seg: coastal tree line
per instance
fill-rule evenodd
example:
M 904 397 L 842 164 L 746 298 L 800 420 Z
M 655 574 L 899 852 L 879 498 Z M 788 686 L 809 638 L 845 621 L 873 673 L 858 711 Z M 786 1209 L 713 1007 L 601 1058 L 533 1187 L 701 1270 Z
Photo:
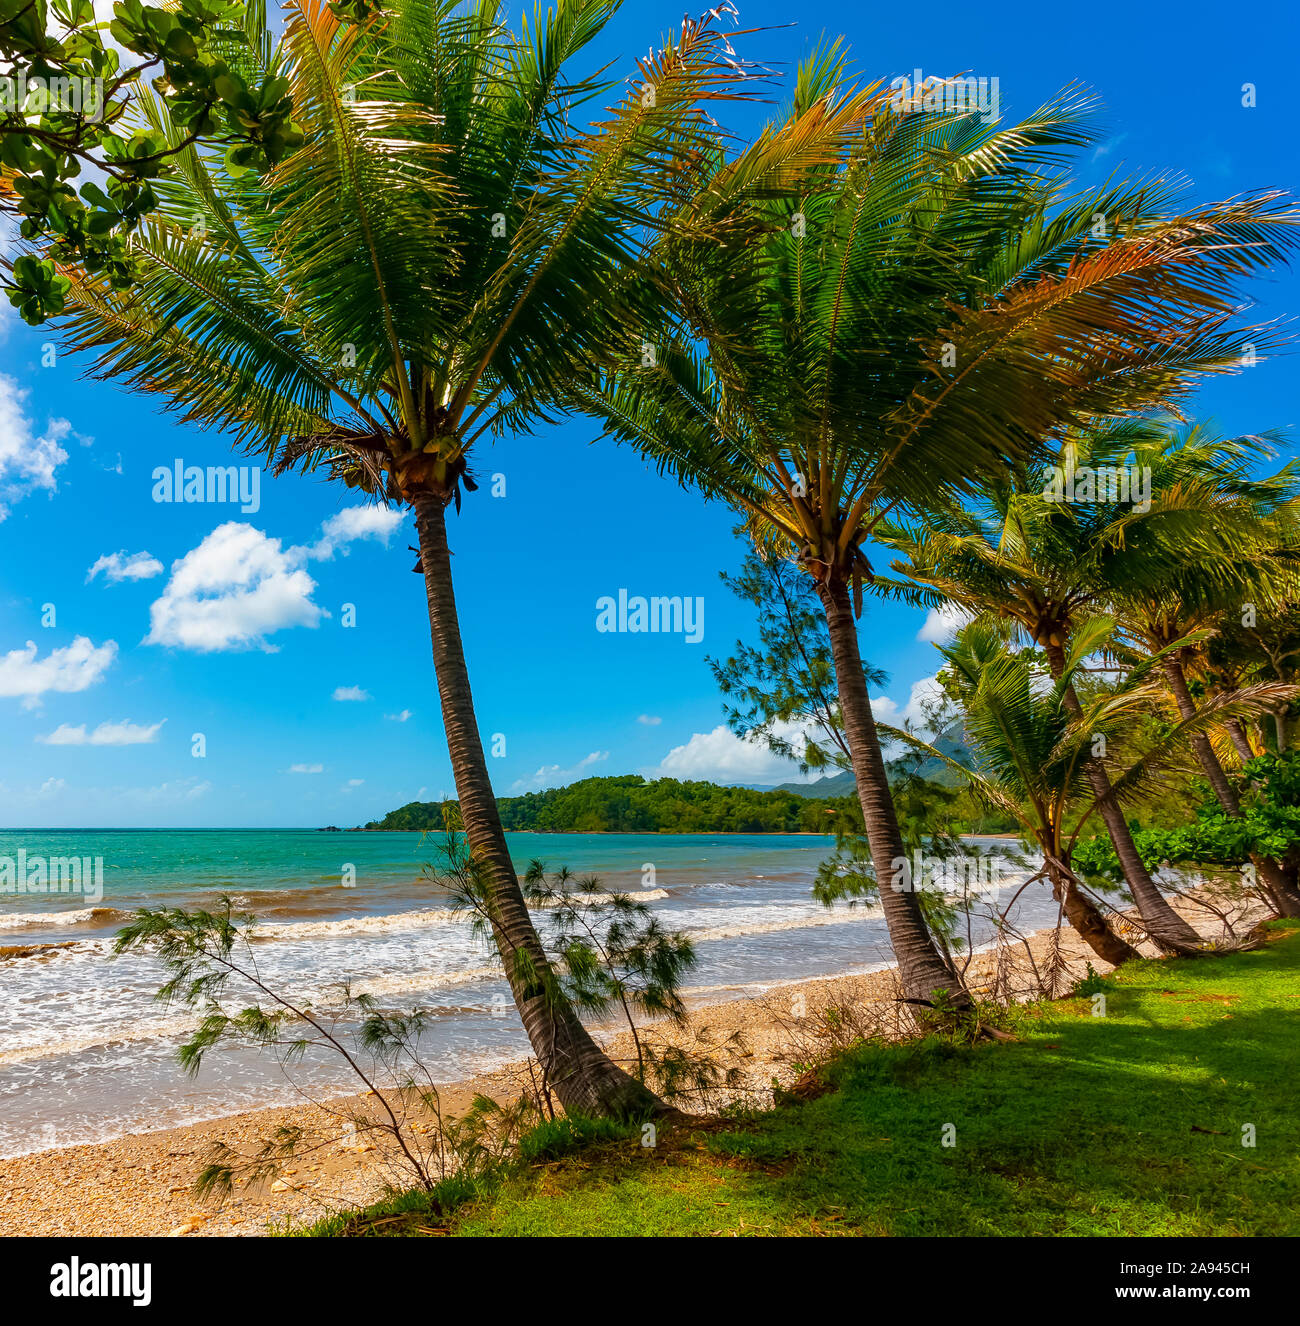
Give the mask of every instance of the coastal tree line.
M 656 832 L 688 832 L 785 833 L 826 832 L 827 816 L 837 809 L 822 799 L 806 798 L 793 793 L 720 786 L 708 782 L 659 779 L 649 782 L 637 775 L 585 779 L 568 786 L 499 799 L 498 809 L 506 831 L 651 833 Z M 368 829 L 441 829 L 444 811 L 443 804 L 413 802 L 364 827 Z
M 834 833 L 838 819 L 850 818 L 854 798 L 805 796 L 790 792 L 723 786 L 705 781 L 663 778 L 648 781 L 638 775 L 587 778 L 566 786 L 500 799 L 497 805 L 504 829 L 517 832 L 718 833 Z M 411 802 L 364 826 L 368 830 L 406 830 L 441 831 L 450 802 Z M 973 805 L 970 821 L 957 821 L 972 828 L 981 821 Z

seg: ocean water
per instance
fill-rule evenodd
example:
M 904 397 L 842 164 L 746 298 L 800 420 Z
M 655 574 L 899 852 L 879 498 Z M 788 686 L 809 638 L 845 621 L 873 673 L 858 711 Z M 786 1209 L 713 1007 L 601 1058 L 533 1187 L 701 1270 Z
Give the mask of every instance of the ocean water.
M 257 917 L 256 964 L 267 984 L 329 1016 L 338 1010 L 341 983 L 373 995 L 386 1010 L 423 1009 L 429 1018 L 419 1051 L 434 1080 L 451 1081 L 527 1053 L 527 1044 L 492 956 L 448 908 L 446 895 L 423 871 L 437 855 L 437 842 L 415 833 L 333 833 L 305 830 L 0 830 L 0 858 L 103 858 L 103 898 L 94 902 L 74 894 L 0 893 L 0 980 L 6 1012 L 0 1023 L 0 1157 L 160 1128 L 248 1109 L 356 1089 L 334 1058 L 309 1054 L 287 1075 L 267 1050 L 218 1046 L 193 1078 L 180 1071 L 174 1052 L 197 1023 L 197 1012 L 156 1002 L 164 970 L 147 955 L 111 956 L 113 937 L 135 907 L 213 907 L 224 893 Z M 512 855 L 521 871 L 536 858 L 643 899 L 667 928 L 689 932 L 700 960 L 688 979 L 688 1001 L 708 1002 L 757 993 L 785 982 L 877 968 L 891 959 L 884 924 L 877 908 L 823 907 L 809 893 L 817 865 L 832 850 L 832 839 L 797 835 L 607 835 L 509 834 Z M 1057 910 L 1045 887 L 1034 884 L 1015 904 L 1020 926 L 1051 925 Z M 1007 900 L 1029 872 L 1003 854 L 1011 844 L 981 844 L 998 856 Z

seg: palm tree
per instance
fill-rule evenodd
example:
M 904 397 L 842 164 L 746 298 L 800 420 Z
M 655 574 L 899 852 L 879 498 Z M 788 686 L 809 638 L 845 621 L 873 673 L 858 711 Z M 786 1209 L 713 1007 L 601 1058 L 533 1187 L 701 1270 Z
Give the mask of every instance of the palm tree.
M 974 759 L 970 769 L 904 732 L 893 733 L 916 748 L 943 759 L 991 807 L 1016 818 L 1042 854 L 1043 870 L 1070 923 L 1100 958 L 1117 966 L 1139 954 L 1107 926 L 1099 910 L 1083 896 L 1071 860 L 1079 837 L 1101 802 L 1087 768 L 1099 734 L 1117 742 L 1150 708 L 1158 693 L 1151 679 L 1133 676 L 1078 707 L 1066 698 L 1088 657 L 1106 645 L 1115 629 L 1112 619 L 1095 616 L 1079 627 L 1064 652 L 1062 669 L 1046 689 L 1041 684 L 1041 666 L 1032 649 L 1007 647 L 1007 626 L 984 614 L 964 627 L 951 645 L 939 649 L 948 664 L 940 674 L 960 704 L 963 723 Z M 1118 773 L 1103 795 L 1115 801 L 1138 795 L 1158 777 L 1163 766 L 1189 733 L 1202 731 L 1210 716 L 1245 703 L 1236 699 L 1196 713 Z
M 1210 630 L 1228 613 L 1239 614 L 1244 603 L 1253 602 L 1261 612 L 1281 603 L 1294 575 L 1288 564 L 1294 556 L 1288 536 L 1279 532 L 1275 521 L 1291 514 L 1283 509 L 1300 495 L 1300 476 L 1293 461 L 1268 479 L 1253 479 L 1251 468 L 1272 455 L 1271 439 L 1255 435 L 1224 439 L 1204 426 L 1165 433 L 1142 457 L 1151 465 L 1154 485 L 1214 514 L 1215 538 L 1208 546 L 1203 539 L 1186 559 L 1158 564 L 1159 580 L 1137 593 L 1131 579 L 1119 577 L 1108 595 L 1139 657 L 1158 654 L 1179 714 L 1184 720 L 1196 712 L 1186 670 L 1196 657 L 1196 645 L 1187 638 Z M 1191 736 L 1192 748 L 1216 799 L 1229 818 L 1242 818 L 1241 801 L 1206 732 Z M 1251 854 L 1264 885 L 1282 915 L 1300 916 L 1300 894 L 1284 867 L 1268 855 Z
M 403 0 L 363 23 L 340 22 L 323 0 L 290 0 L 283 44 L 275 45 L 261 4 L 250 6 L 251 85 L 271 74 L 285 79 L 306 143 L 263 179 L 191 147 L 178 153 L 179 172 L 158 184 L 161 206 L 136 237 L 141 284 L 124 295 L 98 275 L 72 269 L 66 332 L 71 348 L 95 354 L 93 374 L 157 393 L 187 422 L 232 431 L 238 444 L 266 456 L 276 472 L 314 468 L 415 514 L 441 708 L 466 838 L 483 873 L 491 929 L 526 1030 L 549 1085 L 568 1109 L 620 1113 L 656 1107 L 654 1097 L 601 1053 L 562 994 L 525 903 L 500 822 L 476 722 L 453 590 L 445 511 L 475 486 L 468 467 L 475 443 L 543 417 L 566 378 L 601 361 L 624 323 L 625 267 L 635 262 L 653 213 L 682 190 L 691 160 L 708 150 L 714 130 L 704 104 L 745 91 L 726 58 L 731 46 L 709 21 L 687 21 L 662 51 L 640 62 L 641 88 L 619 88 L 607 120 L 586 130 L 573 127 L 582 105 L 614 85 L 570 74 L 572 58 L 600 34 L 618 0 L 561 0 L 515 35 L 503 25 L 496 1 Z M 169 144 L 180 141 L 161 104 L 146 97 L 142 111 Z
M 1223 524 L 1222 504 L 1200 484 L 1189 483 L 1192 452 L 1179 472 L 1172 459 L 1152 470 L 1161 457 L 1162 426 L 1139 419 L 1069 435 L 1055 465 L 1046 470 L 1023 468 L 988 486 L 981 506 L 938 514 L 926 527 L 894 525 L 880 532 L 880 540 L 904 555 L 892 564 L 895 571 L 970 613 L 990 611 L 1017 624 L 1028 638 L 1044 647 L 1054 677 L 1064 675 L 1066 643 L 1088 614 L 1100 610 L 1121 585 L 1133 596 L 1158 593 L 1163 577 L 1190 561 L 1220 568 L 1231 554 L 1231 533 Z M 1167 903 L 1145 867 L 1121 808 L 1107 796 L 1108 776 L 1102 758 L 1089 760 L 1087 771 L 1127 883 L 1151 935 L 1167 951 L 1190 952 L 1201 938 Z M 1087 501 L 1059 501 L 1052 485 L 1062 477 L 1107 476 Z M 1074 686 L 1065 687 L 1064 699 L 1077 715 L 1083 710 Z M 1127 487 L 1108 476 L 1138 476 Z M 891 588 L 909 598 L 906 584 L 896 582 Z
M 1129 473 L 1151 503 L 1135 499 L 1133 484 L 1125 499 L 1122 484 L 1099 482 L 1092 501 L 1058 502 L 1043 473 L 1026 472 L 990 489 L 983 510 L 950 513 L 921 530 L 896 527 L 881 532 L 881 539 L 906 555 L 894 568 L 971 612 L 994 611 L 1018 623 L 1031 640 L 1044 645 L 1055 676 L 1063 669 L 1064 643 L 1086 613 L 1111 603 L 1119 605 L 1125 620 L 1149 617 L 1155 653 L 1178 637 L 1163 635 L 1162 614 L 1171 610 L 1170 585 L 1184 575 L 1188 594 L 1224 603 L 1242 592 L 1244 570 L 1259 587 L 1266 542 L 1259 515 L 1289 499 L 1292 480 L 1287 472 L 1270 481 L 1251 481 L 1241 467 L 1266 441 L 1256 438 L 1217 443 L 1205 430 L 1190 429 L 1179 446 L 1172 446 L 1166 424 L 1136 420 L 1070 437 L 1053 472 L 1095 476 Z M 1118 806 L 1102 798 L 1100 809 L 1130 888 L 1154 939 L 1179 952 L 1199 941 L 1194 931 L 1168 906 L 1151 879 Z M 1104 798 L 1107 777 L 1103 761 L 1095 760 L 1089 770 L 1098 797 Z M 1162 655 L 1162 665 L 1177 680 L 1182 674 L 1176 653 Z M 1193 736 L 1195 749 L 1212 751 L 1207 734 Z M 1196 706 L 1179 703 L 1181 717 L 1188 718 Z M 1078 709 L 1078 697 L 1070 686 L 1065 700 Z M 1236 473 L 1224 472 L 1235 455 Z
M 1235 689 L 1251 677 L 1295 685 L 1300 684 L 1300 596 L 1291 588 L 1280 601 L 1269 605 L 1266 612 L 1244 620 L 1240 603 L 1213 623 L 1215 633 L 1202 648 L 1200 661 L 1207 681 L 1216 691 Z M 1255 724 L 1253 744 L 1243 723 L 1228 723 L 1228 732 L 1243 762 L 1272 748 L 1283 755 L 1295 746 L 1295 735 L 1288 721 L 1296 707 L 1294 702 L 1279 704 L 1272 714 L 1271 737 L 1262 722 Z
M 974 492 L 984 476 L 1037 453 L 1052 432 L 1079 419 L 1178 399 L 1198 373 L 1238 363 L 1240 346 L 1228 324 L 1234 278 L 1280 254 L 1289 216 L 1273 212 L 1274 195 L 1244 198 L 1179 215 L 1167 185 L 1120 186 L 1066 199 L 1059 168 L 1071 150 L 1088 142 L 1088 100 L 1072 91 L 1017 125 L 988 124 L 978 115 L 900 111 L 879 100 L 868 124 L 845 139 L 840 162 L 821 171 L 803 195 L 780 201 L 747 194 L 756 148 L 702 163 L 696 179 L 707 206 L 753 223 L 732 243 L 705 245 L 675 230 L 655 247 L 679 314 L 676 335 L 658 338 L 654 363 L 601 377 L 580 394 L 610 435 L 638 447 L 667 471 L 740 509 L 759 540 L 793 553 L 815 583 L 832 641 L 841 711 L 877 877 L 889 878 L 904 853 L 864 676 L 855 621 L 864 588 L 874 579 L 865 544 L 887 515 Z M 938 989 L 959 1006 L 967 997 L 927 931 L 914 895 L 886 890 L 882 902 L 906 995 L 925 1003 Z M 790 115 L 796 117 L 843 85 L 845 61 L 836 46 L 801 67 Z

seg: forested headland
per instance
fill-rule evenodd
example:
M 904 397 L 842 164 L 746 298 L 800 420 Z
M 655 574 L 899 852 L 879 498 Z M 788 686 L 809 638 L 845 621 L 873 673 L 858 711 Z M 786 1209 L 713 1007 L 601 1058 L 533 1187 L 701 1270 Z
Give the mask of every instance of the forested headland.
M 823 796 L 790 790 L 793 785 L 768 790 L 665 778 L 648 781 L 637 774 L 588 778 L 567 786 L 498 799 L 503 829 L 516 832 L 629 833 L 833 833 L 859 819 L 851 775 L 823 780 L 838 790 L 848 783 L 848 795 Z M 413 801 L 364 826 L 370 831 L 440 830 L 444 825 L 443 811 L 455 803 Z M 954 832 L 996 832 L 1013 826 L 984 811 L 963 794 L 951 809 L 946 824 Z M 804 786 L 816 790 L 818 782 Z
M 814 798 L 782 790 L 771 791 L 665 778 L 649 781 L 637 775 L 588 778 L 567 786 L 498 799 L 503 828 L 509 831 L 654 833 L 831 833 L 834 815 L 842 813 L 848 798 Z M 364 826 L 369 830 L 437 830 L 443 827 L 443 802 L 411 802 Z

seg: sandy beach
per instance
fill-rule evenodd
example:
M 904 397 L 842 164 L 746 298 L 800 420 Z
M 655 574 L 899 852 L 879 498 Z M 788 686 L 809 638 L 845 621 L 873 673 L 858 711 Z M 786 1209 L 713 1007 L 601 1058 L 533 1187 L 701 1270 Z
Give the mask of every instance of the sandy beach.
M 365 1098 L 358 1098 L 236 1114 L 199 1124 L 126 1136 L 108 1142 L 57 1149 L 0 1161 L 0 1235 L 250 1235 L 374 1200 L 392 1183 L 409 1186 L 378 1148 L 348 1127 L 348 1116 L 368 1110 Z M 741 1046 L 731 1061 L 739 1070 L 739 1093 L 758 1103 L 770 1103 L 773 1085 L 788 1086 L 799 1075 L 793 1065 L 827 1043 L 823 1011 L 833 1006 L 859 1025 L 887 1030 L 896 1020 L 893 970 L 774 985 L 761 996 L 701 1005 L 691 1010 L 691 1027 L 666 1033 L 679 1044 L 703 1035 L 716 1044 L 738 1032 Z M 276 1181 L 239 1182 L 225 1202 L 197 1200 L 192 1187 L 214 1144 L 221 1143 L 242 1154 L 253 1154 L 280 1126 L 302 1127 L 305 1141 Z M 1000 989 L 1021 997 L 1031 994 L 1035 967 L 1041 972 L 1053 956 L 1053 930 L 1037 930 L 999 951 L 990 948 L 970 956 L 966 981 L 976 993 Z M 503 1102 L 517 1098 L 522 1064 L 440 1088 L 445 1113 L 460 1114 L 478 1092 Z M 1068 928 L 1060 931 L 1061 990 L 1084 975 L 1089 961 L 1099 973 L 1108 970 Z M 1173 904 L 1210 936 L 1220 932 L 1217 916 L 1193 901 L 1175 897 Z M 611 1030 L 599 1038 L 618 1059 L 632 1055 L 631 1037 Z M 1242 935 L 1258 916 L 1237 910 L 1232 923 Z

